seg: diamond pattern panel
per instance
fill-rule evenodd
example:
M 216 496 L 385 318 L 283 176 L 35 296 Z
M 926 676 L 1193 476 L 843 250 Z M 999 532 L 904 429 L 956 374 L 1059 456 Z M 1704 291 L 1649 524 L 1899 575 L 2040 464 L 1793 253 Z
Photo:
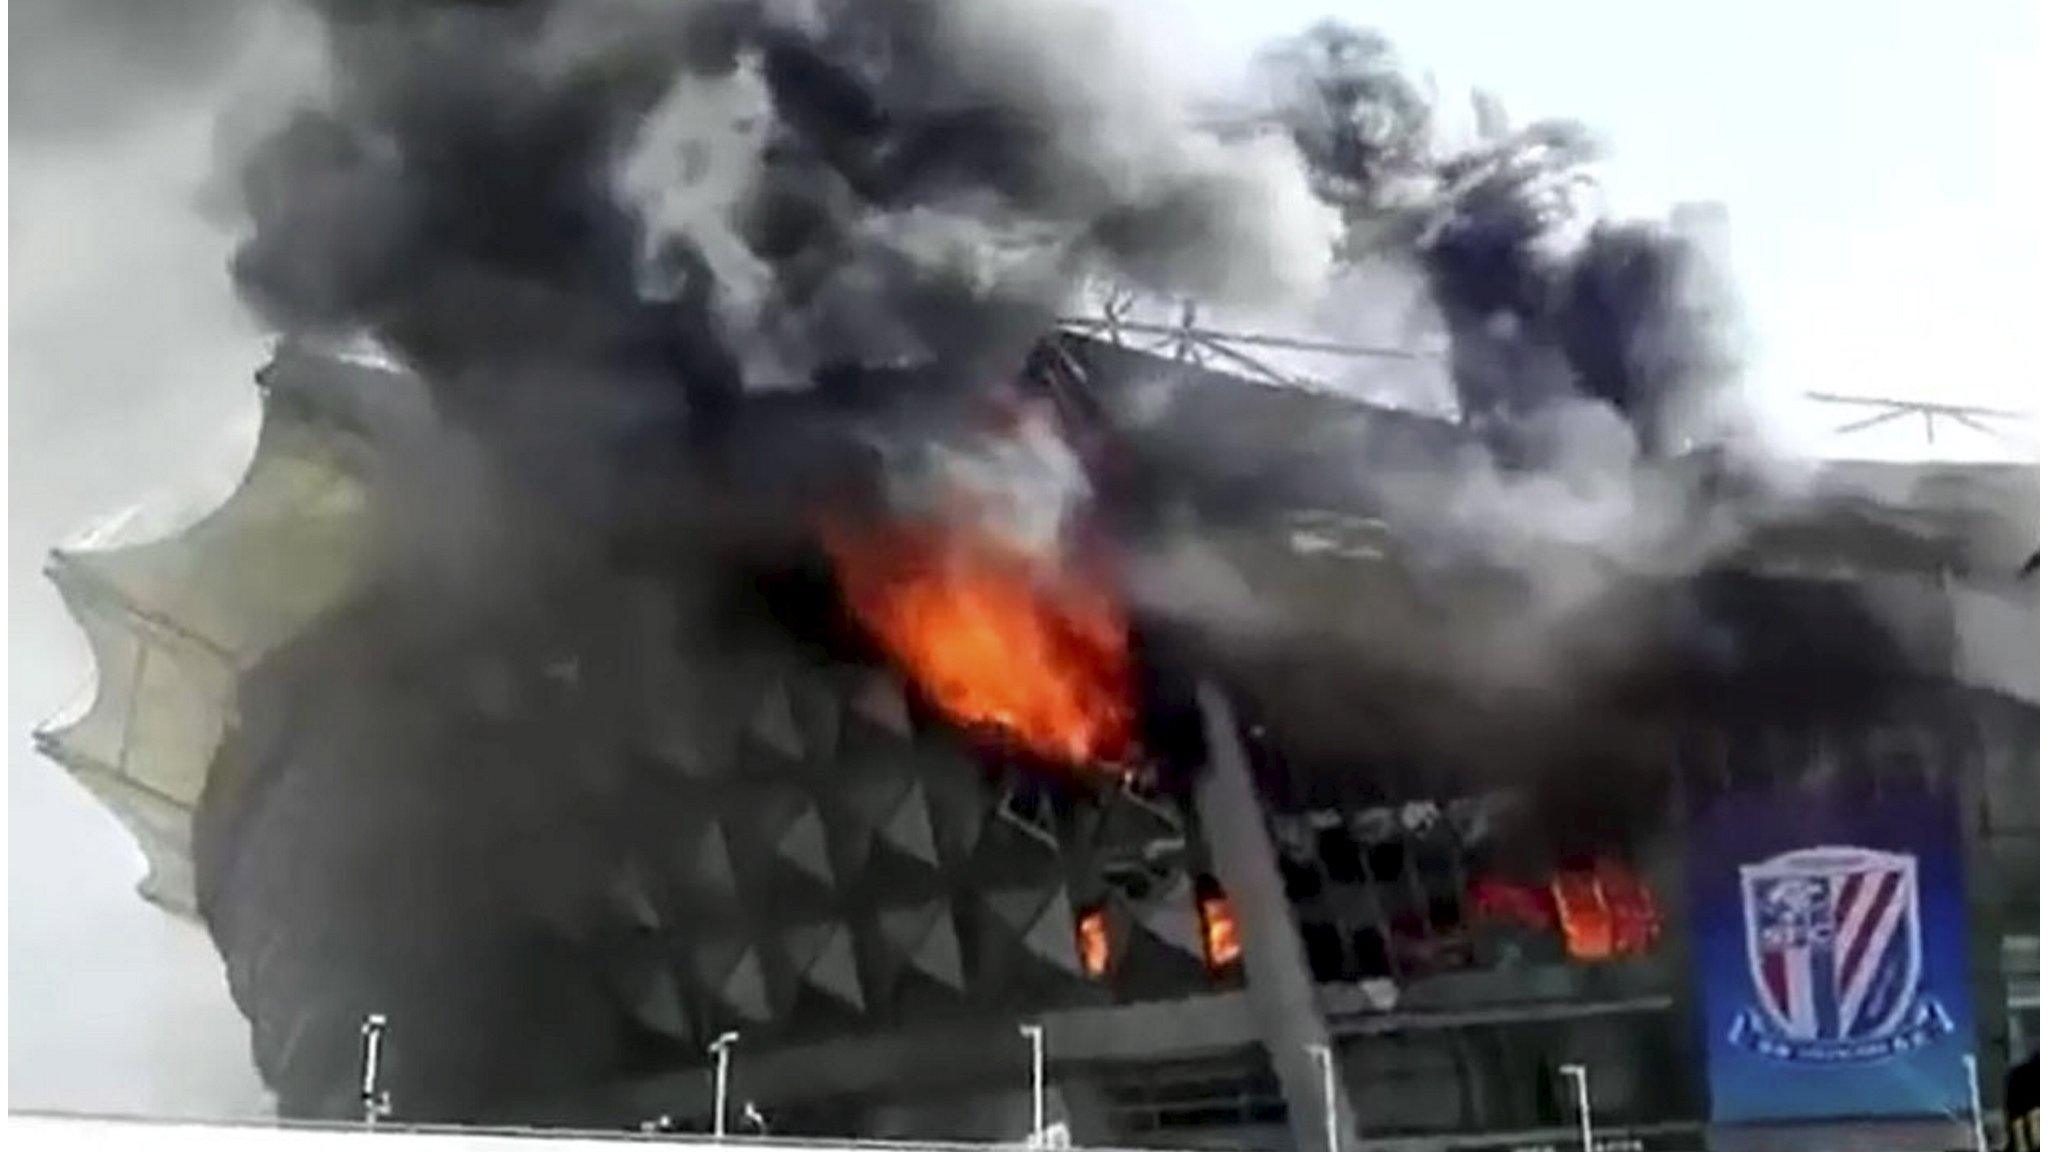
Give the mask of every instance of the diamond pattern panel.
M 1064 885 L 1048 889 L 1017 889 L 987 893 L 984 897 L 996 920 L 1025 952 L 1040 962 L 1073 975 L 1080 975 L 1081 969 L 1074 932 L 1074 913 Z
M 949 905 L 942 899 L 916 905 L 886 910 L 877 917 L 881 935 L 893 953 L 894 967 L 906 968 L 957 992 L 964 992 L 966 985 L 965 971 L 958 932 Z
M 880 837 L 898 852 L 936 868 L 939 862 L 936 837 L 931 818 L 929 801 L 922 786 L 913 780 L 902 801 L 879 829 Z
M 1119 789 L 1108 796 L 1092 840 L 1102 850 L 1141 849 L 1158 841 L 1185 839 L 1185 829 L 1176 812 L 1165 802 L 1144 797 Z
M 622 962 L 614 973 L 614 981 L 628 1016 L 636 1025 L 663 1037 L 678 1041 L 688 1041 L 693 1033 L 683 990 L 674 971 L 664 959 L 658 956 L 637 956 Z
M 737 877 L 726 830 L 722 821 L 707 820 L 685 856 L 687 869 L 686 878 L 693 894 L 720 903 L 736 900 L 738 893 Z
M 651 932 L 661 927 L 662 919 L 654 900 L 650 885 L 641 869 L 629 864 L 618 872 L 608 887 L 606 899 L 610 909 L 632 927 Z
M 849 705 L 852 713 L 878 728 L 907 740 L 912 737 L 913 731 L 906 697 L 900 683 L 892 676 L 884 672 L 876 671 L 865 674 L 853 692 Z
M 764 969 L 758 949 L 750 945 L 721 942 L 700 947 L 696 954 L 697 974 L 702 985 L 722 1007 L 748 1021 L 763 1023 L 772 1018 Z
M 1154 940 L 1198 962 L 1204 959 L 1202 932 L 1192 880 L 1184 873 L 1179 873 L 1167 884 L 1159 886 L 1146 900 L 1132 902 L 1131 909 L 1133 926 Z
M 914 774 L 886 774 L 869 775 L 849 785 L 846 791 L 847 807 L 864 843 L 879 841 L 898 854 L 934 868 L 939 862 L 937 839 L 931 813 L 931 802 L 924 785 Z
M 934 829 L 944 859 L 951 865 L 966 864 L 976 855 L 989 819 L 991 796 L 975 765 L 957 757 L 930 755 L 920 774 L 925 785 Z
M 1022 986 L 1060 993 L 1108 995 L 1109 988 L 1085 981 L 1066 875 L 1070 866 L 1090 870 L 1099 845 L 1141 846 L 1180 831 L 1150 808 L 1103 794 L 1100 801 L 1068 802 L 1037 776 L 992 773 L 984 760 L 938 733 L 920 735 L 899 680 L 882 672 L 809 668 L 798 661 L 744 661 L 694 707 L 717 716 L 731 740 L 732 767 L 699 784 L 674 784 L 675 815 L 659 819 L 657 850 L 677 868 L 675 908 L 621 880 L 612 900 L 636 926 L 692 925 L 681 963 L 670 966 L 668 983 L 638 970 L 621 976 L 620 999 L 631 1018 L 656 1036 L 691 1034 L 786 1023 L 799 1033 L 831 1033 L 869 1015 L 956 1008 L 962 998 L 1007 1000 Z M 1183 877 L 1178 900 L 1111 902 L 1116 951 L 1141 938 L 1148 949 L 1199 965 L 1200 933 Z
M 999 794 L 1001 799 L 983 811 L 981 831 L 963 874 L 976 886 L 995 888 L 1040 887 L 1048 874 L 1059 867 L 1061 848 L 1056 812 L 1039 789 L 1012 785 Z
M 760 803 L 760 818 L 763 837 L 777 860 L 826 887 L 834 886 L 837 879 L 830 859 L 823 818 L 816 804 L 803 792 L 790 787 L 765 794 Z
M 824 993 L 857 1013 L 866 1008 L 866 998 L 860 982 L 851 933 L 844 923 L 821 922 L 799 926 L 786 931 L 783 936 L 785 949 L 792 969 L 803 983 Z
M 809 755 L 813 760 L 829 764 L 840 752 L 843 721 L 842 692 L 833 679 L 817 674 L 799 674 L 791 678 L 791 704 L 798 733 Z
M 792 761 L 802 760 L 806 754 L 806 743 L 799 729 L 790 685 L 784 677 L 776 677 L 771 681 L 754 708 L 746 730 L 750 740 Z

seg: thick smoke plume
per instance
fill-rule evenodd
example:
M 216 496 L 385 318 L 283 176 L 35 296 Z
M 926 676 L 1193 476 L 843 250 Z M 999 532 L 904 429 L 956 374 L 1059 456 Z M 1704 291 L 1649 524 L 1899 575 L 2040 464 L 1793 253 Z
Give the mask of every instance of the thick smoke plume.
M 1407 305 L 1401 284 L 1417 284 L 1446 346 L 1448 385 L 1470 438 L 1459 446 L 1376 443 L 1326 461 L 1330 487 L 1369 495 L 1423 585 L 1479 566 L 1510 573 L 1520 584 L 1497 615 L 1472 612 L 1421 660 L 1455 667 L 1451 680 L 1552 689 L 1592 677 L 1588 649 L 1624 659 L 1646 642 L 1651 625 L 1627 607 L 1630 584 L 1687 579 L 1740 546 L 1757 523 L 1797 508 L 1797 476 L 1767 454 L 1742 404 L 1739 321 L 1716 243 L 1717 213 L 1695 207 L 1669 221 L 1614 220 L 1600 199 L 1601 144 L 1587 127 L 1566 121 L 1512 127 L 1496 102 L 1477 95 L 1469 125 L 1450 115 L 1435 92 L 1413 80 L 1386 40 L 1368 31 L 1327 23 L 1267 49 L 1256 62 L 1255 112 L 1277 123 L 1302 156 L 1318 199 L 1339 209 L 1345 228 L 1320 320 Z M 1294 613 L 1258 589 L 1256 573 L 1228 577 L 1216 556 L 1174 539 L 1140 565 L 1141 591 L 1159 610 L 1282 644 L 1347 635 L 1362 649 L 1389 652 L 1384 603 L 1363 596 Z
M 1476 96 L 1476 139 L 1454 138 L 1433 98 L 1405 77 L 1389 43 L 1371 33 L 1328 23 L 1266 52 L 1260 62 L 1272 105 L 1311 166 L 1319 194 L 1346 213 L 1348 254 L 1360 258 L 1406 257 L 1428 280 L 1451 337 L 1452 373 L 1467 421 L 1496 428 L 1535 463 L 1555 462 L 1557 445 L 1523 427 L 1532 417 L 1570 397 L 1596 401 L 1624 415 L 1651 452 L 1677 446 L 1671 424 L 1690 400 L 1731 383 L 1737 371 L 1730 300 L 1705 252 L 1663 222 L 1615 221 L 1605 215 L 1595 168 L 1604 151 L 1590 129 L 1558 120 L 1511 129 L 1496 104 Z
M 979 0 L 657 3 L 646 0 L 498 3 L 335 3 L 323 6 L 335 69 L 332 93 L 254 151 L 241 182 L 252 233 L 234 261 L 234 278 L 253 307 L 288 334 L 369 337 L 432 383 L 441 415 L 480 431 L 509 461 L 546 470 L 545 489 L 585 520 L 611 517 L 668 452 L 716 431 L 743 395 L 808 384 L 837 366 L 935 362 L 973 385 L 1006 377 L 1081 279 L 1103 273 L 1166 291 L 1263 298 L 1309 288 L 1325 273 L 1339 225 L 1333 210 L 1312 196 L 1296 153 L 1278 141 L 1227 144 L 1186 126 L 1164 77 L 1117 53 L 1120 29 L 1083 5 Z
M 1350 284 L 1417 284 L 1448 339 L 1448 371 L 1473 444 L 1394 462 L 1366 447 L 1331 464 L 1337 483 L 1366 488 L 1418 564 L 1499 566 L 1525 581 L 1510 623 L 1476 621 L 1463 639 L 1472 675 L 1541 681 L 1560 677 L 1563 633 L 1583 625 L 1623 649 L 1625 628 L 1601 607 L 1627 577 L 1682 578 L 1737 545 L 1760 512 L 1661 462 L 1702 442 L 1741 452 L 1728 424 L 1739 370 L 1728 291 L 1710 254 L 1663 222 L 1612 222 L 1599 205 L 1592 134 L 1569 122 L 1514 127 L 1487 101 L 1465 139 L 1374 34 L 1327 24 L 1267 50 L 1255 70 L 1276 134 L 1205 129 L 1131 30 L 1081 2 L 802 0 L 356 3 L 321 4 L 331 57 L 331 91 L 252 152 L 241 175 L 250 233 L 233 266 L 245 298 L 282 331 L 304 337 L 367 337 L 427 381 L 456 453 L 486 457 L 510 482 L 428 485 L 411 520 L 498 518 L 543 526 L 488 534 L 527 551 L 427 569 L 513 573 L 551 547 L 588 551 L 586 531 L 662 522 L 676 507 L 741 506 L 754 477 L 787 470 L 807 454 L 799 435 L 742 414 L 782 389 L 815 389 L 853 367 L 935 365 L 954 393 L 992 395 L 1084 283 L 1107 279 L 1158 294 L 1328 315 Z M 871 430 L 893 503 L 918 512 L 967 489 L 998 532 L 1038 549 L 1056 544 L 1091 493 L 1089 478 L 1056 437 L 976 437 L 925 399 L 931 410 Z M 1157 549 L 1133 543 L 1133 591 L 1149 608 L 1224 632 L 1347 634 L 1340 614 L 1277 626 L 1274 606 L 1227 602 L 1260 585 L 1168 531 Z M 433 456 L 435 437 L 414 435 L 411 450 Z M 766 432 L 733 441 L 735 422 Z

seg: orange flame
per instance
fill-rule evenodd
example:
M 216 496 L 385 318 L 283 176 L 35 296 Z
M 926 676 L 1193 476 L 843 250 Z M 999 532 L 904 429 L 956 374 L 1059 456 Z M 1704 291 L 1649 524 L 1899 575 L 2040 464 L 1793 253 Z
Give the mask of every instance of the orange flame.
M 1200 900 L 1198 906 L 1202 923 L 1205 955 L 1208 965 L 1213 969 L 1222 969 L 1238 961 L 1243 954 L 1235 914 L 1227 897 L 1220 895 L 1212 895 Z
M 1625 867 L 1605 860 L 1590 870 L 1564 870 L 1552 878 L 1551 889 L 1569 957 L 1579 960 L 1596 961 L 1643 954 L 1654 948 L 1662 931 L 1654 895 L 1640 877 Z
M 836 526 L 823 533 L 848 607 L 937 707 L 962 724 L 995 726 L 1038 755 L 1075 764 L 1115 762 L 1131 751 L 1134 724 L 1127 620 L 1113 597 L 1072 570 L 1042 563 L 987 536 L 966 530 L 901 526 L 860 533 Z
M 1110 966 L 1110 940 L 1106 914 L 1101 908 L 1094 908 L 1082 913 L 1077 922 L 1077 943 L 1085 972 L 1092 978 L 1099 979 L 1107 974 Z

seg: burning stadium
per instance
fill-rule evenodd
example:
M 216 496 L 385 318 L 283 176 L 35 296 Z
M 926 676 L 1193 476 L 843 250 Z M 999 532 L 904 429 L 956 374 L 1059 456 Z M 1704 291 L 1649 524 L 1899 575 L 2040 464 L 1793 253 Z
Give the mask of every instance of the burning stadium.
M 280 331 L 254 463 L 226 505 L 174 538 L 53 555 L 49 571 L 92 643 L 100 679 L 91 706 L 44 729 L 40 745 L 127 821 L 151 861 L 146 896 L 207 926 L 283 1116 L 361 1116 L 360 1029 L 385 1017 L 377 1081 L 395 1121 L 632 1128 L 657 1115 L 720 1131 L 742 1102 L 780 1134 L 1010 1141 L 1033 1126 L 1033 1024 L 1055 1118 L 1086 1144 L 1314 1148 L 1569 1147 L 1590 1115 L 1605 1148 L 1966 1146 L 1957 1092 L 1995 1111 L 1999 1071 L 2030 1053 L 2038 848 L 2037 505 L 2033 468 L 1835 465 L 1796 474 L 1757 453 L 1724 402 L 1738 373 L 1711 264 L 1683 229 L 1584 216 L 1580 137 L 1545 124 L 1441 154 L 1374 37 L 1324 27 L 1273 55 L 1282 109 L 1261 132 L 1192 128 L 1063 49 L 1096 25 L 1053 4 L 324 4 L 336 91 L 284 123 L 240 173 L 250 230 L 232 271 L 250 306 Z M 1337 276 L 1347 266 L 1398 268 L 1430 303 L 1441 341 L 1423 349 L 1206 328 L 1190 298 L 1265 300 Z M 1288 355 L 1334 357 L 1448 396 L 1446 415 L 1316 385 Z M 1888 1100 L 1854 1086 L 1761 1103 L 1756 1067 L 1891 1076 Z M 1105 278 L 1174 304 L 1155 324 L 1118 291 L 1083 313 L 1067 288 Z M 1757 1001 L 1731 1017 L 1720 952 L 1748 940 Z

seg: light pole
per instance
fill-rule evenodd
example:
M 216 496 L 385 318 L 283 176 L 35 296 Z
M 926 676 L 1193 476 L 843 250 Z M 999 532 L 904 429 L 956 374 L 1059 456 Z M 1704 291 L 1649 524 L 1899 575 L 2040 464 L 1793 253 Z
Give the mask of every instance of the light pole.
M 1977 1057 L 1973 1054 L 1966 1054 L 1961 1057 L 1969 1079 L 1973 1136 L 1973 1146 L 1976 1152 L 1987 1152 L 1987 1140 L 1982 1107 L 1981 1084 Z
M 1325 1127 L 1328 1152 L 1339 1152 L 1338 1117 L 1336 1103 L 1336 1080 L 1333 1054 L 1330 1046 L 1323 1044 L 1306 1045 L 1309 1054 L 1318 1064 L 1321 1073 L 1323 1093 Z
M 1578 1109 L 1582 1152 L 1593 1152 L 1594 1148 L 1590 1110 L 1590 1098 L 1587 1067 L 1581 1064 L 1567 1064 L 1560 1067 L 1561 1074 L 1574 1081 Z
M 1046 1129 L 1045 1120 L 1044 1029 L 1042 1025 L 1026 1024 L 1019 1026 L 1019 1033 L 1031 1041 L 1032 1051 L 1033 1111 L 1032 1148 L 1043 1147 Z
M 359 1094 L 365 1126 L 375 1126 L 380 1119 L 391 1114 L 390 1094 L 380 1088 L 382 1049 L 387 1020 L 383 1014 L 371 1014 L 366 1016 L 361 1026 Z
M 715 1139 L 723 1140 L 726 1135 L 726 1110 L 728 1090 L 731 1048 L 739 1040 L 739 1034 L 733 1030 L 722 1033 L 707 1049 L 716 1057 L 714 1103 L 713 1134 Z

